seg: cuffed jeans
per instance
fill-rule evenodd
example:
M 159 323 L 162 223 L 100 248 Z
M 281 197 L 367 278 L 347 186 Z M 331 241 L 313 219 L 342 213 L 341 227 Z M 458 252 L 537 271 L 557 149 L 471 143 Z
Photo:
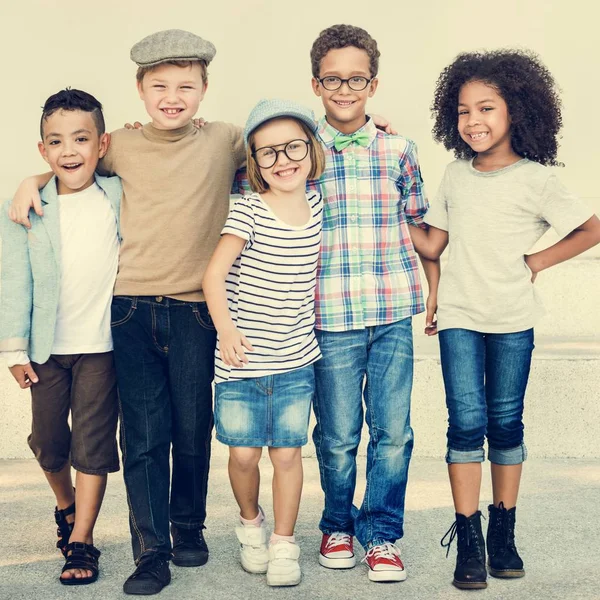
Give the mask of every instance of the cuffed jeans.
M 440 331 L 439 336 L 441 360 L 449 419 L 449 425 L 447 433 L 448 447 L 446 458 L 447 463 L 461 463 L 482 462 L 486 459 L 483 447 L 486 436 L 488 441 L 488 457 L 491 462 L 500 465 L 513 465 L 523 463 L 527 454 L 523 439 L 523 420 L 524 398 L 528 380 L 534 343 L 533 329 L 515 333 L 497 334 L 487 334 L 465 329 L 454 328 Z
M 315 363 L 316 389 L 314 408 L 317 423 L 313 435 L 320 469 L 321 483 L 325 496 L 325 504 L 320 526 L 322 533 L 343 532 L 355 536 L 364 547 L 397 540 L 403 536 L 404 505 L 409 463 L 413 446 L 413 432 L 410 425 L 410 403 L 413 374 L 413 348 L 411 318 L 394 323 L 343 332 L 316 331 L 323 358 Z M 353 507 L 356 478 L 356 459 L 363 423 L 363 389 L 364 393 L 364 411 L 370 434 L 367 456 L 365 497 L 359 510 Z
M 112 300 L 112 329 L 121 418 L 121 443 L 134 557 L 137 563 L 145 555 L 155 552 L 169 557 L 171 549 L 169 522 L 182 529 L 198 529 L 204 527 L 211 438 L 213 424 L 211 383 L 213 378 L 216 334 L 205 303 L 180 301 L 165 297 L 132 297 L 118 296 Z M 172 480 L 170 474 L 169 455 L 172 449 Z

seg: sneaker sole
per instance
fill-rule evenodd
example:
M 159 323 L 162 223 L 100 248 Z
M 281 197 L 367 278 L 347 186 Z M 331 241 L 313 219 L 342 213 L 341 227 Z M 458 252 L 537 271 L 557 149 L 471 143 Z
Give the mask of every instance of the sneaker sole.
M 301 580 L 301 573 L 298 576 L 292 579 L 286 578 L 286 576 L 271 576 L 267 575 L 267 585 L 274 587 L 284 587 L 295 586 L 299 584 Z
M 193 567 L 202 566 L 206 564 L 209 557 L 209 553 L 199 553 L 198 555 L 192 556 L 179 556 L 173 555 L 171 561 L 175 565 L 181 567 Z
M 268 560 L 263 564 L 250 564 L 242 559 L 240 560 L 243 570 L 251 574 L 264 574 L 267 572 L 268 564 Z
M 493 569 L 489 566 L 489 572 L 493 577 L 498 578 L 505 579 L 520 578 L 525 576 L 525 570 L 508 570 L 504 571 Z
M 356 557 L 354 556 L 347 558 L 329 558 L 320 553 L 319 556 L 319 564 L 324 567 L 330 569 L 350 569 L 356 567 Z
M 464 582 L 453 580 L 453 585 L 460 589 L 483 589 L 487 588 L 487 582 Z
M 406 580 L 407 576 L 406 571 L 377 571 L 369 570 L 368 577 L 370 581 L 382 583 L 387 582 L 400 582 Z

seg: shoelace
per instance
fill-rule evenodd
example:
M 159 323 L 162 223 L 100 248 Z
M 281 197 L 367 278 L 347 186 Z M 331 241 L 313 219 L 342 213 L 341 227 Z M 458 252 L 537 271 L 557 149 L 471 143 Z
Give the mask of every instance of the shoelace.
M 448 557 L 452 543 L 457 536 L 457 521 L 454 521 L 449 529 L 440 541 L 441 546 L 447 549 L 446 558 Z M 479 557 L 478 546 L 476 543 L 473 548 L 469 541 L 477 539 L 476 531 L 470 522 L 468 526 L 470 530 L 470 534 L 467 538 L 467 546 L 469 550 L 465 556 L 465 561 L 472 557 Z M 449 536 L 448 542 L 444 544 L 444 540 Z M 483 515 L 481 515 L 484 519 Z
M 204 541 L 202 530 L 200 529 L 186 530 L 182 529 L 178 530 L 176 543 L 180 544 L 185 546 L 190 545 L 194 546 L 198 544 L 202 544 Z
M 508 517 L 508 513 L 504 519 L 503 516 L 503 512 L 497 517 L 501 522 L 501 527 L 499 528 L 494 527 L 492 530 L 492 538 L 496 544 L 498 544 L 500 550 L 505 548 L 512 551 L 516 552 L 516 548 L 514 540 L 514 534 L 513 525 Z M 503 502 L 500 502 L 498 508 L 499 511 L 504 511 L 505 508 Z
M 339 533 L 334 533 L 330 535 L 330 536 L 326 545 L 326 549 L 329 549 L 338 545 L 346 545 L 351 546 L 351 537 L 349 534 Z
M 389 543 L 377 545 L 371 547 L 367 552 L 361 562 L 365 562 L 372 557 L 376 559 L 383 558 L 388 559 L 394 561 L 400 558 L 400 550 L 395 544 Z
M 150 574 L 160 580 L 160 571 L 165 561 L 164 559 L 158 557 L 154 557 L 142 561 L 138 566 L 136 570 L 130 578 L 134 579 L 146 573 Z

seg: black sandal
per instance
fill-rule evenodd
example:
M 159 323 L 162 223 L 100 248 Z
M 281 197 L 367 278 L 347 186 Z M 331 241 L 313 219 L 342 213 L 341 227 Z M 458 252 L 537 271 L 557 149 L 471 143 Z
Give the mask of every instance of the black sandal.
M 69 543 L 70 536 L 74 527 L 74 521 L 71 523 L 67 522 L 66 517 L 75 514 L 75 501 L 71 505 L 64 509 L 59 509 L 55 507 L 54 515 L 57 526 L 57 533 L 58 539 L 56 546 L 61 552 L 66 559 L 67 556 L 67 552 L 66 548 Z
M 101 552 L 93 545 L 80 542 L 72 542 L 67 545 L 66 550 L 67 553 L 65 565 L 62 569 L 61 574 L 68 570 L 77 569 L 88 570 L 92 572 L 92 576 L 80 578 L 72 577 L 67 579 L 59 577 L 61 584 L 68 585 L 85 585 L 95 582 L 98 578 L 99 569 L 98 562 Z

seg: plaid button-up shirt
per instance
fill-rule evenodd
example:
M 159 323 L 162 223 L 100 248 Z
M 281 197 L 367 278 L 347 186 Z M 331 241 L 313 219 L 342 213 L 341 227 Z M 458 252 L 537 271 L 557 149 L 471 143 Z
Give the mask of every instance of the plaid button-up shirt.
M 416 255 L 409 233 L 408 224 L 422 226 L 428 203 L 425 196 L 414 142 L 398 135 L 388 135 L 378 130 L 370 119 L 363 128 L 370 138 L 366 147 L 353 143 L 341 151 L 335 151 L 334 138 L 340 133 L 323 118 L 319 123 L 318 135 L 324 146 L 326 161 L 325 172 L 319 181 L 312 184 L 324 197 L 323 231 L 316 290 L 316 328 L 329 331 L 344 331 L 391 323 L 424 311 L 424 305 Z

